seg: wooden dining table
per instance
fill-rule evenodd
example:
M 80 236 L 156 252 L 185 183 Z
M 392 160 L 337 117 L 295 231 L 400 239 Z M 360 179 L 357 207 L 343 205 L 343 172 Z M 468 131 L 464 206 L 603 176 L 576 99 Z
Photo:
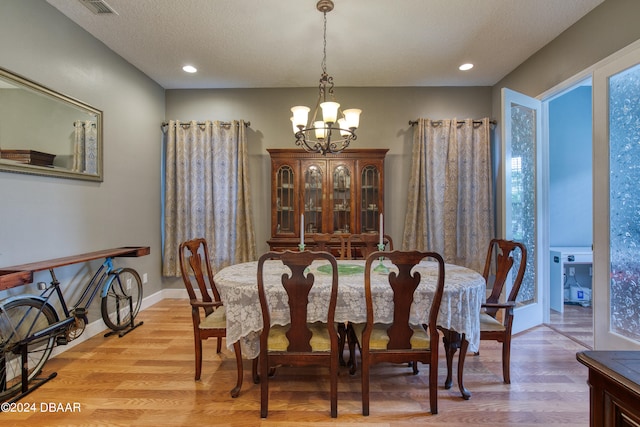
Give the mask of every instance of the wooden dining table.
M 471 394 L 464 386 L 462 373 L 464 362 L 463 351 L 478 352 L 480 337 L 480 322 L 479 317 L 481 306 L 485 299 L 485 281 L 480 274 L 467 268 L 446 263 L 444 292 L 438 316 L 438 328 L 443 332 L 445 347 L 450 349 L 447 355 L 448 375 L 444 385 L 447 389 L 452 385 L 451 362 L 456 349 L 460 349 L 462 358 L 458 366 L 458 385 L 463 396 L 466 400 Z M 226 310 L 227 326 L 227 347 L 232 348 L 234 342 L 240 341 L 243 358 L 254 359 L 259 355 L 259 338 L 263 323 L 257 288 L 257 260 L 225 267 L 213 277 Z M 337 305 L 335 315 L 335 322 L 365 323 L 366 311 L 364 291 L 364 260 L 338 260 L 339 278 Z M 286 292 L 281 285 L 281 275 L 290 271 L 279 261 L 267 261 L 264 268 L 265 288 L 270 306 L 271 320 L 272 325 L 286 325 L 290 322 Z M 416 291 L 412 307 L 411 322 L 418 324 L 427 323 L 429 309 L 436 285 L 437 275 L 437 263 L 424 261 L 414 268 L 421 276 L 421 281 Z M 331 282 L 330 266 L 326 262 L 316 261 L 311 266 L 308 272 L 314 275 L 316 282 L 309 297 L 308 322 L 326 321 L 327 310 L 326 303 L 329 298 Z M 381 272 L 379 267 L 372 274 L 372 288 L 375 322 L 391 323 L 393 316 L 392 301 L 393 293 L 388 283 L 387 272 Z M 388 261 L 373 264 L 377 267 L 381 264 L 388 270 L 394 268 Z

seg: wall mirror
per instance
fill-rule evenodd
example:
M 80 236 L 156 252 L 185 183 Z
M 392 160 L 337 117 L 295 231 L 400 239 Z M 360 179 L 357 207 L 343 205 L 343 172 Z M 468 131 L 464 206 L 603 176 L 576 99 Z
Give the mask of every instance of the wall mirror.
M 0 68 L 0 171 L 23 173 L 96 181 L 103 181 L 102 134 L 102 112 L 84 103 L 54 91 L 25 78 Z

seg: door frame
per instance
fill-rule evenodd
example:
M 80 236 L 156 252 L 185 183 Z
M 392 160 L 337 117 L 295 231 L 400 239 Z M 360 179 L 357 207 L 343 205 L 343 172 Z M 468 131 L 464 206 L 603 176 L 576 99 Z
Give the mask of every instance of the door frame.
M 595 99 L 595 92 L 594 90 L 592 106 L 592 125 L 594 129 L 592 139 L 592 155 L 594 156 L 593 171 L 594 212 L 593 229 L 594 246 L 593 251 L 593 272 L 592 281 L 593 291 L 592 295 L 594 339 L 594 350 L 600 349 L 604 347 L 600 342 L 599 333 L 595 330 L 596 318 L 600 319 L 602 315 L 600 311 L 605 309 L 607 316 L 609 312 L 608 302 L 609 298 L 606 294 L 606 301 L 600 301 L 601 296 L 595 289 L 597 281 L 603 275 L 606 281 L 606 273 L 602 272 L 596 276 L 599 270 L 598 264 L 603 265 L 609 261 L 608 248 L 597 248 L 595 240 L 600 240 L 597 236 L 598 231 L 596 225 L 596 199 L 595 195 L 597 187 L 595 155 L 596 155 L 596 139 L 602 136 L 596 134 L 595 123 L 598 114 Z M 602 69 L 608 65 L 619 60 L 640 49 L 640 40 L 634 42 L 551 88 L 540 94 L 537 98 L 541 100 L 543 111 L 543 126 L 542 143 L 548 149 L 549 145 L 548 112 L 548 103 L 553 99 L 576 86 L 581 82 L 590 78 L 594 84 L 594 75 L 597 69 Z M 540 272 L 544 285 L 544 323 L 550 323 L 550 265 L 547 261 L 545 268 Z M 548 224 L 550 220 L 548 202 L 547 207 L 541 214 L 539 221 Z M 550 250 L 547 237 L 545 244 L 541 244 L 538 250 L 542 253 L 548 254 Z M 548 201 L 549 187 L 543 191 Z M 606 261 L 602 261 L 602 256 L 606 256 Z M 547 167 L 549 160 L 547 156 Z
M 559 97 L 571 91 L 588 80 L 592 80 L 592 70 L 588 69 L 568 79 L 551 89 L 538 96 L 542 104 L 542 143 L 544 150 L 544 155 L 540 162 L 545 175 L 541 189 L 544 200 L 544 206 L 540 213 L 539 223 L 545 224 L 545 235 L 541 242 L 539 249 L 539 254 L 545 258 L 540 271 L 543 290 L 543 323 L 548 324 L 551 322 L 550 316 L 551 304 L 551 283 L 550 276 L 551 270 L 550 255 L 550 203 L 549 199 L 550 189 L 550 160 L 549 153 L 550 149 L 549 106 L 550 102 Z

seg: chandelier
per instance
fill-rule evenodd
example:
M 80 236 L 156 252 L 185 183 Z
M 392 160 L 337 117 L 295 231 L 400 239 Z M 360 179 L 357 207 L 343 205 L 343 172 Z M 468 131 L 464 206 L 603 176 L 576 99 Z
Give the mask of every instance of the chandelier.
M 349 109 L 342 111 L 339 104 L 335 101 L 333 91 L 333 77 L 328 75 L 326 71 L 326 14 L 335 8 L 332 0 L 319 0 L 316 6 L 318 11 L 323 12 L 324 20 L 322 73 L 319 82 L 319 96 L 311 120 L 309 121 L 310 108 L 305 106 L 296 106 L 291 108 L 293 115 L 291 119 L 296 140 L 295 144 L 310 152 L 317 152 L 323 155 L 340 152 L 349 146 L 350 142 L 356 139 L 355 131 L 359 124 L 360 109 Z M 323 119 L 318 118 L 319 109 Z M 343 117 L 338 118 L 339 114 Z

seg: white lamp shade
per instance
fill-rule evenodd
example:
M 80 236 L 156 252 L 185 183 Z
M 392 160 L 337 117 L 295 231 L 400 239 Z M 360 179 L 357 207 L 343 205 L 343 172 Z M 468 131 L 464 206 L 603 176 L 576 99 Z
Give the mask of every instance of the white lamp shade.
M 325 137 L 325 123 L 322 121 L 316 121 L 315 123 L 314 121 L 315 134 L 317 139 L 324 139 Z
M 294 121 L 294 117 L 292 116 L 290 119 L 292 123 L 292 127 L 293 131 L 294 134 L 298 132 L 299 130 L 299 128 L 295 125 Z
M 361 111 L 360 109 L 348 109 L 343 112 L 345 118 L 347 123 L 348 128 L 358 128 L 359 124 L 359 118 Z
M 342 137 L 350 135 L 350 133 L 348 130 L 349 127 L 347 122 L 345 118 L 342 118 L 338 120 L 338 125 L 340 129 L 340 133 Z
M 306 128 L 308 119 L 308 114 L 311 108 L 304 106 L 295 106 L 291 108 L 293 115 L 292 121 L 294 128 L 301 126 Z
M 338 113 L 338 109 L 340 104 L 336 102 L 324 102 L 320 104 L 323 115 L 323 119 L 325 123 L 336 123 Z

